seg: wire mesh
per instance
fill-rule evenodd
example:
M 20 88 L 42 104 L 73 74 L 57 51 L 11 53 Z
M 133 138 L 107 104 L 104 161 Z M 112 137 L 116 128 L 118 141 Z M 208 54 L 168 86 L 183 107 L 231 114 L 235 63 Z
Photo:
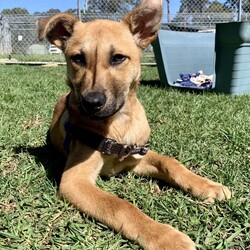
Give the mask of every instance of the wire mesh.
M 72 2 L 72 7 L 62 10 L 57 9 L 57 6 L 44 12 L 40 11 L 39 9 L 32 13 L 22 5 L 23 1 L 12 1 L 13 7 L 6 9 L 0 9 L 0 58 L 16 58 L 17 60 L 63 61 L 63 57 L 60 51 L 52 47 L 47 41 L 39 42 L 37 35 L 35 23 L 39 18 L 52 15 L 61 12 L 67 12 L 79 17 L 84 22 L 99 18 L 104 19 L 120 20 L 125 14 L 139 4 L 140 0 L 77 0 Z M 250 0 L 244 0 L 240 1 L 236 0 L 213 1 L 205 0 L 163 0 L 164 8 L 164 14 L 162 22 L 162 28 L 165 29 L 181 31 L 196 31 L 214 29 L 216 23 L 239 21 L 248 22 L 250 19 Z M 34 4 L 35 0 L 26 0 L 30 5 Z M 58 0 L 58 6 L 61 6 L 61 1 Z M 43 0 L 44 3 L 50 0 Z

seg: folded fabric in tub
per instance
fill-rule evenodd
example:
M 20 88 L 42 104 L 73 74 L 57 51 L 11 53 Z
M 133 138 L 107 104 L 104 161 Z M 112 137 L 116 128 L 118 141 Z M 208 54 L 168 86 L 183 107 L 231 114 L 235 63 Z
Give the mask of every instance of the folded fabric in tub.
M 191 74 L 187 73 L 181 73 L 180 76 L 181 79 L 177 79 L 174 83 L 174 86 L 190 88 L 197 89 L 211 89 L 213 84 L 213 75 L 208 76 L 208 75 L 203 74 L 203 71 L 201 70 L 196 73 Z

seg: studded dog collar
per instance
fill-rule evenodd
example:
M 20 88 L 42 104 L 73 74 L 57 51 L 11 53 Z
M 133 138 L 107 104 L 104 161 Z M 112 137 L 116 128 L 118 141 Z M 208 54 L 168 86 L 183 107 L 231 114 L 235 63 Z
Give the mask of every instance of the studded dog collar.
M 64 148 L 66 151 L 69 150 L 69 146 L 72 139 L 73 138 L 74 138 L 93 149 L 98 151 L 102 153 L 102 154 L 109 155 L 115 154 L 119 157 L 119 161 L 123 161 L 127 156 L 138 154 L 143 156 L 144 155 L 148 152 L 149 148 L 149 143 L 146 144 L 142 146 L 132 145 L 121 144 L 114 140 L 109 138 L 104 137 L 89 130 L 83 129 L 76 126 L 72 124 L 68 121 L 69 122 L 66 122 L 64 126 L 66 133 L 66 137 L 64 141 Z

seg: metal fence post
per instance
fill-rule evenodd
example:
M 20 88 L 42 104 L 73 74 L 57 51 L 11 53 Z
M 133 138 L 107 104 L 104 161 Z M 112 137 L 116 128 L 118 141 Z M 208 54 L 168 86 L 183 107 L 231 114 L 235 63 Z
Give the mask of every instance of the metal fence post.
M 241 21 L 242 9 L 242 0 L 239 0 L 238 5 L 238 21 L 240 22 Z
M 80 4 L 80 0 L 77 0 L 77 7 L 78 15 L 78 19 L 81 20 L 81 15 Z

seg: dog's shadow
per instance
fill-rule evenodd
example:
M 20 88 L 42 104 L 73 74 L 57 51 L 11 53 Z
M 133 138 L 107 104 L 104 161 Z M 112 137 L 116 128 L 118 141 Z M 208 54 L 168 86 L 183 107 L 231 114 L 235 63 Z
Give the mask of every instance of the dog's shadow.
M 33 156 L 37 164 L 42 164 L 46 172 L 46 174 L 48 178 L 54 185 L 58 187 L 60 183 L 61 178 L 66 162 L 66 158 L 61 155 L 49 144 L 45 144 L 45 145 L 34 147 L 21 146 L 14 148 L 14 152 L 17 154 L 21 153 L 26 152 L 30 155 Z

